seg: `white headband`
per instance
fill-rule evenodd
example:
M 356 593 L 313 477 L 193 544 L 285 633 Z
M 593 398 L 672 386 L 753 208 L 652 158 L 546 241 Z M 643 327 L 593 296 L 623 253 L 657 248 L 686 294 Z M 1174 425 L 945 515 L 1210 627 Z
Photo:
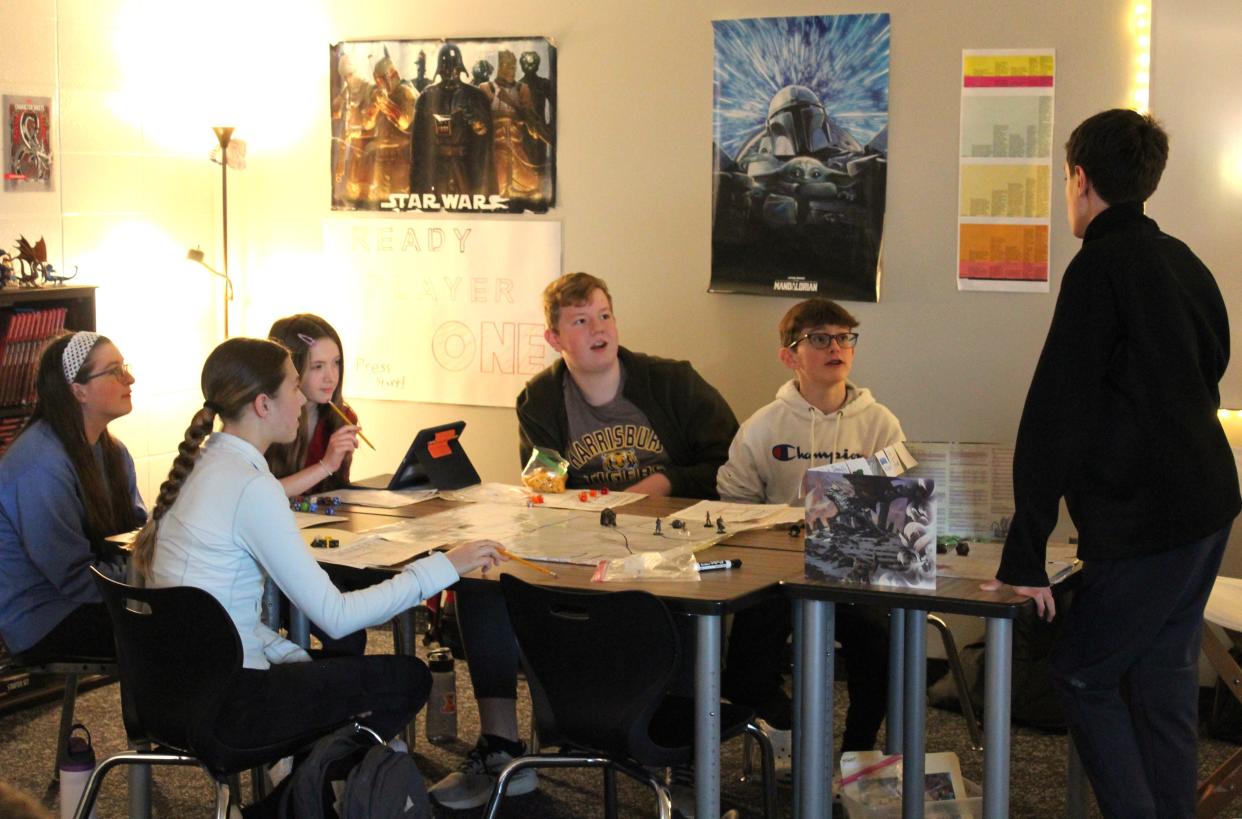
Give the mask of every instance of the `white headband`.
M 79 331 L 74 334 L 65 348 L 62 358 L 63 371 L 67 381 L 73 383 L 87 357 L 99 339 L 99 335 L 93 332 L 85 331 Z

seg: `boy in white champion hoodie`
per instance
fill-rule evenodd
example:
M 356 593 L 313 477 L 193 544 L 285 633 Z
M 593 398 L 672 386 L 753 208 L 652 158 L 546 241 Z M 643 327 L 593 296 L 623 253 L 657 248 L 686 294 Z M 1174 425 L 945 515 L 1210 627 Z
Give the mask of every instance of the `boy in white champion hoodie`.
M 803 476 L 810 467 L 856 457 L 866 457 L 905 438 L 897 418 L 865 389 L 848 382 L 859 334 L 854 331 L 859 322 L 844 307 L 820 297 L 795 304 L 781 320 L 779 359 L 796 376 L 780 388 L 775 399 L 743 423 L 731 444 L 728 461 L 717 473 L 717 488 L 722 500 L 759 503 L 799 503 Z M 734 617 L 723 683 L 726 696 L 735 702 L 755 709 L 776 748 L 789 747 L 790 709 L 780 672 L 786 641 L 793 627 L 787 601 L 771 601 L 744 610 Z M 886 614 L 871 607 L 838 606 L 836 635 L 847 663 L 849 701 L 842 750 L 872 750 L 886 707 L 888 634 Z
M 717 488 L 722 500 L 758 503 L 797 503 L 801 498 L 801 482 L 808 468 L 851 458 L 866 457 L 905 438 L 898 421 L 891 411 L 874 400 L 869 390 L 848 382 L 855 352 L 857 319 L 838 305 L 825 299 L 811 299 L 793 306 L 779 325 L 782 344 L 778 358 L 796 375 L 778 389 L 776 400 L 760 409 L 742 424 L 730 447 L 728 462 L 717 473 Z

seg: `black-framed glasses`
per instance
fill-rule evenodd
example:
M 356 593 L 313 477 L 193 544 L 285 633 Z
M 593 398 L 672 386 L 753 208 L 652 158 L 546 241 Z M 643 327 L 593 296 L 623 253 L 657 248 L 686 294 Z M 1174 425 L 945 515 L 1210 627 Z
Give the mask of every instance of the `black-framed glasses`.
M 121 363 L 108 368 L 99 372 L 86 376 L 82 383 L 88 383 L 97 378 L 110 375 L 120 382 L 124 383 L 127 379 L 132 378 L 132 371 L 127 363 Z
M 797 338 L 786 346 L 792 350 L 803 341 L 808 341 L 816 349 L 827 349 L 835 341 L 841 349 L 849 349 L 855 346 L 859 337 L 858 332 L 848 332 L 835 334 L 820 332 L 810 332 Z

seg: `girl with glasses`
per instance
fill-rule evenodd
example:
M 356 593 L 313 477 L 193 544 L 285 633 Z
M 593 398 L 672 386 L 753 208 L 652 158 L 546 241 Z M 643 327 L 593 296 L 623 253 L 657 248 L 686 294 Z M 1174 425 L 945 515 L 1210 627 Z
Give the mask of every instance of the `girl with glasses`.
M 108 424 L 132 411 L 131 388 L 135 381 L 116 346 L 108 338 L 86 331 L 58 336 L 43 350 L 36 376 L 37 402 L 29 422 L 0 459 L 0 589 L 0 634 L 11 653 L 30 664 L 68 657 L 115 658 L 110 620 L 87 570 L 91 566 L 122 580 L 125 568 L 106 538 L 138 527 L 147 515 L 136 485 L 134 462 L 125 446 L 108 432 Z

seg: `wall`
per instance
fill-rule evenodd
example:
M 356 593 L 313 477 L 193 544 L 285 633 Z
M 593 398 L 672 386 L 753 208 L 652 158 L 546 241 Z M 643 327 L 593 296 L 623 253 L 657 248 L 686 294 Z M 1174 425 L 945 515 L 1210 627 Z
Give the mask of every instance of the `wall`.
M 272 317 L 303 308 L 331 313 L 331 289 L 307 285 L 320 277 L 316 255 L 328 198 L 327 43 L 344 38 L 525 34 L 550 35 L 559 44 L 559 205 L 550 215 L 563 221 L 564 268 L 589 270 L 610 280 L 624 344 L 652 353 L 690 358 L 743 418 L 769 399 L 786 374 L 775 359 L 775 324 L 792 300 L 709 294 L 711 18 L 884 11 L 892 13 L 891 150 L 881 303 L 848 305 L 862 321 L 856 377 L 895 411 L 912 439 L 1011 440 L 1063 269 L 1078 245 L 1064 227 L 1064 204 L 1053 192 L 1052 293 L 1042 295 L 958 294 L 954 281 L 960 50 L 969 47 L 1054 47 L 1058 56 L 1055 141 L 1062 144 L 1073 124 L 1100 108 L 1126 103 L 1131 61 L 1128 2 L 1011 2 L 999 14 L 994 3 L 901 1 L 822 4 L 733 0 L 580 4 L 556 0 L 431 5 L 383 0 L 362 5 L 322 0 L 245 4 L 232 0 L 206 7 L 136 0 L 22 0 L 5 7 L 6 30 L 13 14 L 32 35 L 0 56 L 0 87 L 59 96 L 61 134 L 58 194 L 0 197 L 0 234 L 45 232 L 62 267 L 82 266 L 82 279 L 100 284 L 100 327 L 115 338 L 137 370 L 136 412 L 116 426 L 144 466 L 145 492 L 151 498 L 197 397 L 198 362 L 221 335 L 218 284 L 181 262 L 185 248 L 201 243 L 210 259 L 220 259 L 219 169 L 206 160 L 213 124 L 232 123 L 250 144 L 248 170 L 230 174 L 230 251 L 238 286 L 233 331 L 263 335 Z M 513 480 L 518 469 L 516 427 L 511 409 L 363 401 L 357 407 L 381 453 L 360 452 L 359 473 L 388 470 L 417 428 L 461 416 L 469 423 L 465 441 L 486 480 Z M 349 287 L 347 274 L 331 286 Z

